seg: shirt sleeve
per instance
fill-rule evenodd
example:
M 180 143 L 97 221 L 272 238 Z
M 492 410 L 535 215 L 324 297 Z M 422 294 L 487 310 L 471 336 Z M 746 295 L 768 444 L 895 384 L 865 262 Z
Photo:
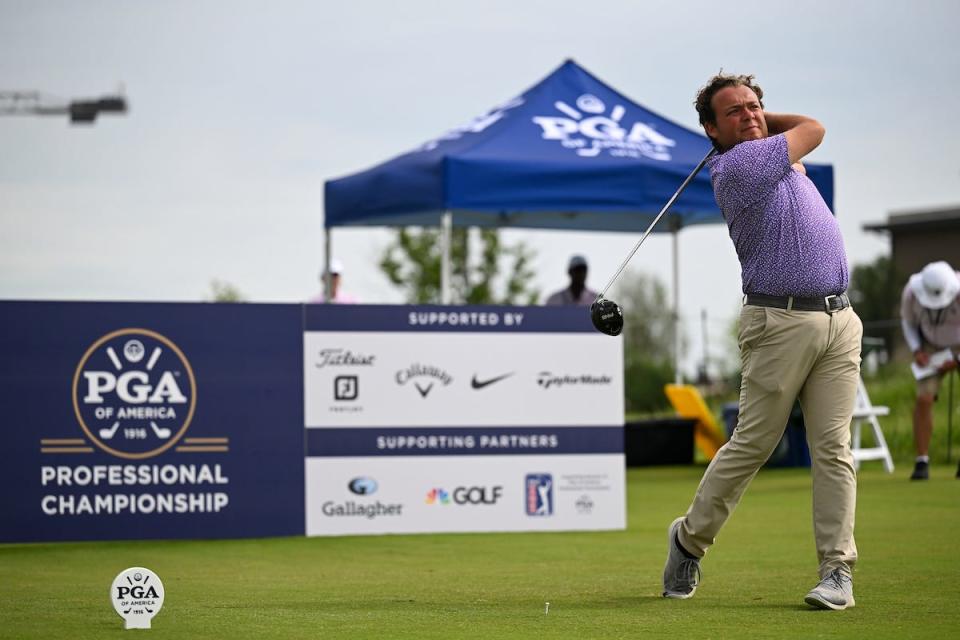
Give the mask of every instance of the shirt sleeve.
M 777 184 L 791 169 L 786 140 L 782 133 L 767 138 L 742 142 L 722 154 L 722 166 L 717 184 L 718 191 L 723 191 L 723 201 L 740 203 L 747 206 L 767 196 L 775 189 Z
M 904 290 L 901 299 L 901 325 L 905 341 L 912 352 L 916 352 L 921 346 L 921 338 L 919 332 L 919 323 L 914 312 L 914 297 L 908 283 Z

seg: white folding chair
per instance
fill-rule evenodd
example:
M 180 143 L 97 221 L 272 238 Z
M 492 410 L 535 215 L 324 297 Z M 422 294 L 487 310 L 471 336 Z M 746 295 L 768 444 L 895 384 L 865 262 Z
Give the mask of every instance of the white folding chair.
M 878 416 L 889 416 L 889 408 L 885 406 L 874 406 L 871 402 L 863 381 L 861 377 L 858 386 L 856 402 L 852 418 L 851 431 L 851 448 L 856 468 L 859 469 L 861 461 L 882 460 L 886 473 L 893 473 L 894 466 L 890 452 L 882 432 Z M 868 448 L 861 448 L 861 429 L 865 421 L 872 430 L 875 446 Z

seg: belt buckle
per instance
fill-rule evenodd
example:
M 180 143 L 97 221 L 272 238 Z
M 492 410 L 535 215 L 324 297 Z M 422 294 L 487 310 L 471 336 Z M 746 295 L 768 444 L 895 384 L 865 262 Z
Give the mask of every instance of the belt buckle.
M 834 295 L 826 296 L 824 299 L 827 314 L 832 314 L 843 309 L 843 302 L 839 295 Z M 835 300 L 838 308 L 833 308 L 833 304 L 831 303 L 831 299 Z

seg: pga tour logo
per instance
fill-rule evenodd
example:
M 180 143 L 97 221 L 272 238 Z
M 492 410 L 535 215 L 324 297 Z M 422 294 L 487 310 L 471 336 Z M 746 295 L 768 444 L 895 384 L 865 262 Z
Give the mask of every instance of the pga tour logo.
M 82 356 L 75 373 L 72 392 L 75 414 L 84 432 L 101 449 L 121 458 L 140 459 L 154 456 L 170 448 L 183 436 L 192 419 L 196 403 L 196 381 L 190 364 L 180 349 L 169 339 L 154 331 L 132 328 L 115 331 L 100 338 Z
M 531 119 L 542 128 L 542 139 L 559 141 L 565 148 L 573 149 L 577 155 L 584 157 L 595 157 L 606 151 L 610 156 L 636 158 L 643 157 L 668 162 L 671 158 L 670 149 L 676 145 L 675 141 L 658 132 L 647 124 L 638 121 L 629 125 L 621 122 L 627 111 L 622 105 L 614 105 L 607 115 L 605 102 L 591 94 L 583 94 L 576 99 L 574 107 L 559 99 L 553 105 L 563 116 L 538 116 Z
M 553 514 L 554 510 L 553 481 L 551 474 L 542 473 L 538 474 L 527 474 L 525 480 L 525 511 L 528 516 L 549 516 Z
M 111 599 L 114 609 L 125 621 L 125 628 L 129 629 L 136 628 L 147 629 L 151 628 L 151 620 L 159 611 L 162 607 L 165 595 L 164 588 L 159 576 L 148 569 L 141 567 L 131 567 L 118 574 L 111 585 Z

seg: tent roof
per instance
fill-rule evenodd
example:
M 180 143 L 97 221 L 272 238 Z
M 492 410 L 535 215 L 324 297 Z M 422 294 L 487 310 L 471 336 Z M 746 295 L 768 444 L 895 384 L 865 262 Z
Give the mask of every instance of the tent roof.
M 643 230 L 711 147 L 707 138 L 635 103 L 595 77 L 570 59 L 521 95 L 424 145 L 362 172 L 325 183 L 325 226 L 436 226 L 445 211 L 452 211 L 454 225 L 629 231 Z M 674 205 L 662 230 L 696 224 L 723 223 L 706 170 L 700 173 Z M 808 165 L 808 174 L 832 206 L 833 176 L 830 165 Z

